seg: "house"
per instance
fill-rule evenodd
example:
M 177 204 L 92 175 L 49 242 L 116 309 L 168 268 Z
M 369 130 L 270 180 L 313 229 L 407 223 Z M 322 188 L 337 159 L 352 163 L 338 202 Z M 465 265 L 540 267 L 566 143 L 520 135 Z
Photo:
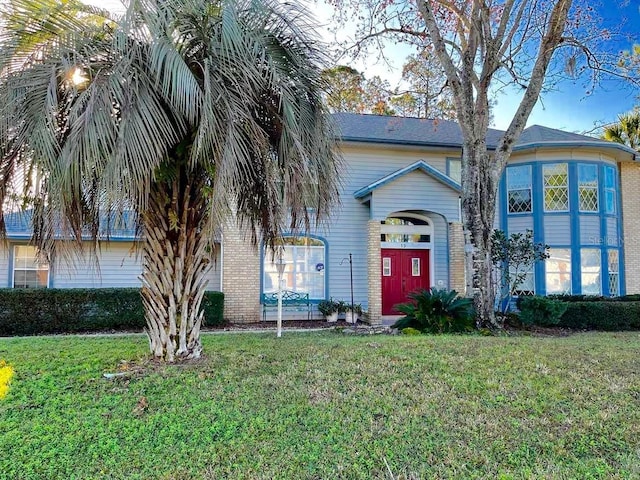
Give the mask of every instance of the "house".
M 394 315 L 393 306 L 405 300 L 407 293 L 423 286 L 464 290 L 464 250 L 460 208 L 461 131 L 456 122 L 345 113 L 335 115 L 341 131 L 341 147 L 345 160 L 340 204 L 328 221 L 304 237 L 286 237 L 284 283 L 286 289 L 308 293 L 313 301 L 331 297 L 346 300 L 351 298 L 350 254 L 352 259 L 353 297 L 366 308 L 373 323 Z M 551 257 L 533 268 L 520 288 L 522 293 L 549 294 L 562 293 L 616 295 L 640 292 L 640 224 L 637 211 L 640 200 L 640 166 L 636 152 L 626 146 L 540 126 L 531 126 L 523 132 L 500 184 L 495 226 L 509 233 L 533 230 L 535 241 L 549 244 Z M 72 269 L 61 261 L 48 266 L 34 263 L 35 251 L 27 245 L 30 235 L 28 224 L 8 225 L 10 248 L 0 259 L 0 284 L 10 287 L 41 286 L 65 288 L 139 285 L 140 262 L 134 252 L 134 233 L 131 229 L 101 247 L 99 272 L 82 262 Z M 260 294 L 276 290 L 278 272 L 269 252 L 251 247 L 240 230 L 230 222 L 224 229 L 208 288 L 225 292 L 225 316 L 235 322 L 251 322 L 261 319 Z M 486 142 L 494 149 L 502 132 L 490 129 Z

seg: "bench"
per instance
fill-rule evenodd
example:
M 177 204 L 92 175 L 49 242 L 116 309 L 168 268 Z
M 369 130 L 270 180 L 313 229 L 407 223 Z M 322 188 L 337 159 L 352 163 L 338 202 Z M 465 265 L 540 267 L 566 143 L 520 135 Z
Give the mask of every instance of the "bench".
M 312 305 L 308 293 L 300 293 L 287 290 L 282 290 L 282 302 L 283 312 L 285 308 L 306 312 L 308 321 L 312 318 Z M 261 302 L 263 306 L 263 321 L 266 321 L 267 308 L 277 308 L 278 304 L 278 292 L 266 293 L 262 294 Z

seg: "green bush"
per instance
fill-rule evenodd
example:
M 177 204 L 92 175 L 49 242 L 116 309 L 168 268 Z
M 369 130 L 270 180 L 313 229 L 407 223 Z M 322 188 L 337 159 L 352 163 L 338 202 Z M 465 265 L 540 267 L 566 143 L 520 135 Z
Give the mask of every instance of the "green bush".
M 0 289 L 0 332 L 1 336 L 85 332 L 111 330 L 142 330 L 145 325 L 144 313 L 139 289 L 131 288 L 115 288 L 113 289 Z M 206 292 L 202 303 L 205 314 L 205 326 L 211 326 L 223 324 L 223 294 L 219 292 Z
M 640 330 L 640 301 L 614 301 L 609 300 L 598 302 L 591 301 L 575 302 L 566 302 L 567 309 L 560 319 L 558 326 L 569 328 L 607 331 Z
M 609 297 L 594 295 L 552 295 L 547 297 L 552 299 L 559 300 L 565 302 L 633 302 L 640 301 L 640 295 L 636 294 L 632 294 L 623 296 L 615 297 Z
M 562 316 L 567 309 L 568 303 L 547 297 L 539 296 L 523 296 L 518 299 L 517 304 L 520 314 L 520 320 L 523 325 L 555 326 L 559 324 Z
M 408 328 L 414 328 L 422 332 L 433 333 L 445 333 L 469 331 L 473 329 L 473 304 L 471 299 L 462 297 L 454 290 L 449 291 L 445 289 L 433 289 L 429 290 L 420 290 L 409 294 L 410 302 L 395 306 L 396 310 L 405 315 L 391 327 L 401 330 Z

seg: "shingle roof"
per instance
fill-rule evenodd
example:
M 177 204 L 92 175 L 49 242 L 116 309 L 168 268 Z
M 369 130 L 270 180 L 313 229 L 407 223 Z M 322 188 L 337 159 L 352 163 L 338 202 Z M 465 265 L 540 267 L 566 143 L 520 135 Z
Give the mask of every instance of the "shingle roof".
M 414 145 L 421 146 L 448 147 L 458 148 L 462 146 L 462 133 L 458 124 L 454 121 L 348 113 L 337 113 L 333 115 L 338 125 L 340 138 L 344 141 Z M 627 146 L 602 140 L 596 138 L 537 125 L 524 129 L 514 149 L 519 150 L 547 145 L 552 146 L 590 145 L 621 150 L 634 155 L 637 153 Z M 495 149 L 504 131 L 489 128 L 487 138 L 487 146 L 491 149 Z
M 106 223 L 106 216 L 103 220 L 103 224 L 99 236 L 100 241 L 108 239 L 115 241 L 131 241 L 136 238 L 135 223 L 134 216 L 129 211 L 122 213 L 122 217 L 116 220 L 113 216 L 111 229 L 108 229 Z M 31 239 L 33 233 L 32 224 L 33 210 L 26 210 L 7 213 L 4 217 L 7 237 L 13 240 L 20 240 Z M 85 238 L 90 239 L 89 234 Z

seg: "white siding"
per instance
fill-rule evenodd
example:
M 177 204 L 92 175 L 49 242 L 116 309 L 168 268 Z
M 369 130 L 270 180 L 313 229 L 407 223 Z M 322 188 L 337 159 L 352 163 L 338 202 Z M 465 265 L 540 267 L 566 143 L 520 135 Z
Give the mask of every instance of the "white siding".
M 448 222 L 458 221 L 459 213 L 459 193 L 448 186 L 421 171 L 416 170 L 396 179 L 392 182 L 379 188 L 373 192 L 372 209 L 372 218 L 383 220 L 390 214 L 397 211 L 412 210 L 430 211 L 445 216 Z
M 136 253 L 133 242 L 112 242 L 108 244 L 101 244 L 101 248 L 96 261 L 86 256 L 71 264 L 63 260 L 56 261 L 51 272 L 53 276 L 51 284 L 53 288 L 99 288 L 136 287 L 140 286 L 139 276 L 141 271 L 140 257 Z
M 0 249 L 0 288 L 12 287 L 11 283 L 11 274 L 10 270 L 11 268 L 9 254 L 9 250 L 3 245 Z M 13 248 L 13 244 L 9 244 L 9 248 Z
M 513 233 L 524 233 L 528 230 L 533 230 L 534 227 L 533 222 L 533 217 L 529 215 L 513 215 L 508 217 L 508 231 L 509 235 Z
M 544 218 L 544 239 L 545 243 L 551 246 L 564 245 L 569 245 L 571 242 L 571 223 L 569 215 L 546 215 Z
M 582 215 L 580 218 L 580 243 L 583 245 L 598 245 L 602 243 L 602 238 L 600 230 L 600 216 L 588 216 Z

